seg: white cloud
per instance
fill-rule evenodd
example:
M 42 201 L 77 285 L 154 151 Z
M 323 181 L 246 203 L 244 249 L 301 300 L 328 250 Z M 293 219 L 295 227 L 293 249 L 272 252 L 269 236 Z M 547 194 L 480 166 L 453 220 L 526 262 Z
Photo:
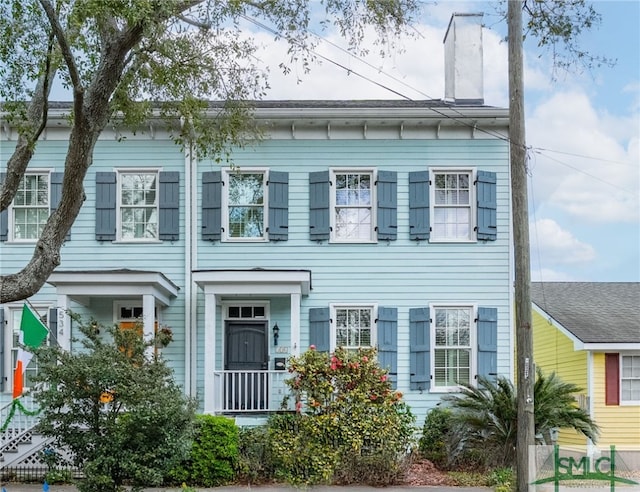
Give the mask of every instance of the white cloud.
M 411 99 L 439 99 L 444 97 L 444 53 L 443 40 L 447 24 L 437 26 L 423 24 L 415 26 L 415 37 L 402 39 L 397 50 L 383 57 L 375 50 L 362 60 L 350 55 L 333 45 L 344 46 L 343 41 L 336 35 L 327 34 L 323 37 L 329 42 L 321 42 L 315 51 L 326 59 L 319 59 L 320 65 L 312 64 L 310 73 L 304 73 L 301 66 L 292 66 L 292 73 L 286 76 L 277 68 L 280 63 L 288 60 L 285 43 L 273 41 L 271 35 L 264 33 L 254 34 L 256 40 L 264 47 L 257 55 L 262 65 L 273 67 L 269 76 L 271 89 L 267 93 L 267 99 L 396 99 L 405 96 Z M 507 91 L 507 48 L 494 31 L 483 29 L 485 104 L 505 107 L 508 102 Z M 398 93 L 386 90 L 385 85 Z
M 562 272 L 551 269 L 545 268 L 537 268 L 534 266 L 532 266 L 531 273 L 531 280 L 534 282 L 562 282 L 575 281 L 580 280 L 565 272 Z
M 599 113 L 593 106 L 591 100 L 582 90 L 557 92 L 536 107 L 527 122 L 528 143 L 538 149 L 531 162 L 531 166 L 537 201 L 546 201 L 575 217 L 588 221 L 629 223 L 640 221 L 640 157 L 638 153 L 638 137 L 639 133 L 637 116 L 620 116 Z
M 591 245 L 581 242 L 570 232 L 562 228 L 558 223 L 551 219 L 541 219 L 530 225 L 530 232 L 531 254 L 536 263 L 539 258 L 544 268 L 549 268 L 549 265 L 567 265 L 586 264 L 592 262 L 596 259 L 596 253 L 594 249 Z

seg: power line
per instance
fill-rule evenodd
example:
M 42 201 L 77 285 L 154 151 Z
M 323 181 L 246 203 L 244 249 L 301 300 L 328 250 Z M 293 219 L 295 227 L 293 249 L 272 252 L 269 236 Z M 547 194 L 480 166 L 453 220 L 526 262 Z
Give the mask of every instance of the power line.
M 623 162 L 540 147 L 528 147 L 529 151 L 542 155 L 553 161 L 570 168 L 603 183 L 627 193 L 634 193 L 603 180 L 582 170 L 550 156 L 544 153 L 553 153 L 628 166 L 633 165 Z M 433 100 L 438 99 L 411 85 L 375 66 L 366 60 L 307 28 L 306 32 L 312 35 L 322 42 L 326 43 L 343 52 L 357 61 L 375 70 L 394 81 L 415 92 Z M 313 55 L 326 61 L 347 72 L 409 101 L 415 101 L 412 97 L 379 82 L 351 68 L 347 67 L 331 58 L 313 50 L 309 50 Z M 442 117 L 456 122 L 508 143 L 511 143 L 510 137 L 471 124 L 466 121 L 440 111 L 436 108 L 429 108 L 434 112 Z M 285 38 L 280 32 L 249 16 L 242 14 L 241 17 L 247 21 L 265 30 L 278 37 Z M 462 118 L 467 117 L 454 106 L 447 107 Z M 419 31 L 413 29 L 419 34 L 424 37 Z
M 363 79 L 395 94 L 409 101 L 414 101 L 414 99 L 402 93 L 380 83 L 354 70 L 343 65 L 328 57 L 318 53 L 313 50 L 308 50 L 315 56 L 335 65 L 344 70 L 349 74 L 353 74 Z M 431 106 L 430 110 L 446 119 L 449 119 L 469 128 L 480 132 L 509 143 L 509 138 L 503 135 L 478 126 L 471 124 L 465 120 L 457 118 L 441 111 Z M 257 26 L 266 30 L 275 36 L 282 37 L 286 37 L 274 29 L 242 13 L 241 17 Z M 467 117 L 455 107 L 447 107 L 462 118 Z M 371 65 L 354 54 L 347 51 L 348 55 L 365 64 Z M 435 99 L 414 88 L 406 84 L 410 88 L 430 99 Z M 382 71 L 379 71 L 392 79 L 395 78 Z M 322 37 L 318 39 L 331 43 Z M 315 36 L 311 31 L 306 31 Z
M 558 163 L 571 169 L 594 179 L 599 182 L 615 188 L 623 192 L 633 195 L 635 194 L 634 192 L 620 187 L 615 184 L 606 181 L 600 178 L 585 171 L 553 157 L 546 155 L 546 158 Z M 534 152 L 543 156 L 542 152 L 539 152 L 539 149 L 530 149 Z

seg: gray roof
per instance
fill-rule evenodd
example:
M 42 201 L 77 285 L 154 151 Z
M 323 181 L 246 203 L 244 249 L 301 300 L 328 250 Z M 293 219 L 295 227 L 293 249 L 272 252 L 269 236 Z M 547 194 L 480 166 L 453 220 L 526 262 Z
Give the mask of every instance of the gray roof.
M 321 108 L 458 108 L 474 107 L 495 108 L 479 102 L 469 101 L 447 101 L 440 99 L 409 100 L 403 99 L 352 99 L 348 100 L 318 99 L 302 99 L 298 100 L 250 100 L 244 101 L 248 106 L 256 108 L 294 108 L 298 109 Z M 74 104 L 70 101 L 50 101 L 49 107 L 55 109 L 71 109 Z M 225 105 L 225 101 L 217 101 L 213 100 L 208 102 L 210 108 L 220 108 Z M 161 106 L 163 102 L 153 102 L 154 106 Z
M 584 343 L 640 343 L 640 283 L 626 282 L 532 282 L 531 287 L 531 301 Z

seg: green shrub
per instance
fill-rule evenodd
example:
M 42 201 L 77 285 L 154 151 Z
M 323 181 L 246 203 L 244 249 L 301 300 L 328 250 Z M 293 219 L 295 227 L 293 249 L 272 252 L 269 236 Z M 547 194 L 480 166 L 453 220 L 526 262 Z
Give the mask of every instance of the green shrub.
M 504 468 L 499 468 L 494 470 L 490 473 L 488 477 L 488 481 L 487 485 L 495 487 L 496 492 L 507 492 L 513 489 L 516 483 L 514 470 L 509 467 Z
M 271 448 L 269 441 L 269 432 L 267 426 L 259 426 L 255 427 L 244 427 L 239 429 L 239 456 L 236 468 L 236 480 L 248 483 L 258 483 L 268 481 L 273 477 L 274 469 Z
M 235 478 L 235 471 L 239 454 L 238 445 L 239 441 L 238 428 L 232 420 L 225 417 L 206 415 L 197 415 L 195 425 L 195 435 L 188 459 L 169 473 L 169 480 L 175 483 L 187 483 L 200 486 L 211 487 L 222 485 L 231 481 Z
M 57 448 L 69 449 L 71 464 L 82 472 L 84 478 L 75 485 L 83 492 L 116 492 L 126 484 L 136 488 L 161 485 L 165 472 L 182 460 L 187 454 L 190 445 L 195 402 L 185 397 L 181 389 L 173 379 L 173 373 L 160 356 L 150 353 L 154 341 L 145 341 L 137 330 L 122 330 L 102 326 L 99 331 L 92 323 L 86 324 L 74 314 L 74 328 L 82 337 L 79 341 L 81 348 L 71 353 L 54 344 L 37 349 L 39 371 L 33 382 L 41 383 L 34 394 L 41 410 L 38 429 L 42 435 L 53 439 Z M 49 469 L 49 479 L 66 480 L 65 474 L 53 474 L 60 458 L 50 450 L 44 450 L 42 456 Z
M 362 349 L 355 352 L 339 348 L 332 354 L 317 352 L 312 348 L 299 357 L 290 358 L 289 365 L 292 378 L 286 381 L 296 401 L 297 414 L 293 416 L 279 416 L 270 421 L 269 429 L 276 476 L 294 484 L 337 483 L 356 483 L 386 485 L 396 482 L 403 474 L 408 456 L 413 446 L 414 418 L 399 392 L 392 390 L 386 371 L 380 368 L 377 362 L 375 349 Z
M 446 469 L 448 462 L 448 440 L 451 429 L 452 415 L 451 409 L 446 408 L 436 407 L 428 411 L 426 416 L 422 434 L 419 440 L 419 450 L 421 457 L 429 460 L 439 469 Z

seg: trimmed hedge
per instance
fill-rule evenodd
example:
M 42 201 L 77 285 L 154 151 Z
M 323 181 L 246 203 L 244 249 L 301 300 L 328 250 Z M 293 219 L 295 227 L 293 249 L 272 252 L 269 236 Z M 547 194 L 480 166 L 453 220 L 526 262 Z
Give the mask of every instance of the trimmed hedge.
M 188 459 L 169 473 L 169 481 L 176 483 L 184 483 L 196 486 L 213 487 L 223 485 L 234 480 L 239 454 L 239 430 L 234 421 L 226 417 L 207 415 L 196 415 L 195 435 Z

